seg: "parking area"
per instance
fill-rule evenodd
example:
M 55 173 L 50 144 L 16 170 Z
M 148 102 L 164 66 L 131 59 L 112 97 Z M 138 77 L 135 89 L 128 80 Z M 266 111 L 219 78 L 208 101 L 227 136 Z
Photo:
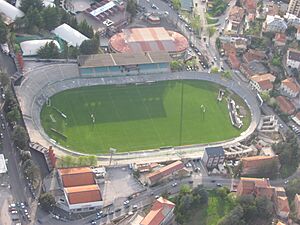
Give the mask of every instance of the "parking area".
M 138 192 L 140 192 L 145 189 L 144 188 L 133 176 L 131 173 L 132 171 L 127 167 L 120 167 L 116 168 L 108 168 L 107 171 L 107 175 L 103 184 L 99 184 L 102 191 L 102 195 L 104 196 L 104 207 L 113 203 L 114 204 L 120 205 L 127 197 L 132 195 Z

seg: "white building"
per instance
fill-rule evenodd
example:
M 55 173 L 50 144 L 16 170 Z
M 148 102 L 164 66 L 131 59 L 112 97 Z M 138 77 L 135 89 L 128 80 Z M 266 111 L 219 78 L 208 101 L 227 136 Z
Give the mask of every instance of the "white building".
M 273 82 L 275 81 L 276 77 L 271 74 L 265 74 L 261 75 L 255 75 L 250 78 L 250 83 L 251 87 L 255 89 L 260 93 L 264 91 L 269 91 L 273 89 Z
M 295 97 L 299 94 L 300 90 L 300 88 L 298 84 L 296 82 L 289 78 L 290 79 L 286 79 L 281 82 L 281 84 L 280 88 L 284 93 L 285 94 L 289 96 L 290 97 Z
M 286 13 L 284 17 L 287 21 L 288 26 L 299 26 L 300 24 L 300 18 L 292 14 Z
M 264 32 L 285 32 L 286 28 L 287 30 L 287 25 L 283 18 L 279 17 L 281 16 L 275 15 L 276 16 L 267 15 L 266 20 L 263 24 L 263 28 Z
M 0 154 L 0 174 L 8 173 L 7 172 L 8 170 L 6 165 L 6 161 L 3 154 Z
M 6 25 L 8 25 L 14 22 L 17 17 L 23 17 L 24 15 L 24 13 L 20 10 L 14 6 L 10 4 L 4 0 L 0 0 L 0 16 L 2 16 Z
M 88 40 L 90 39 L 88 38 L 78 31 L 74 29 L 70 26 L 67 24 L 62 24 L 53 30 L 52 33 L 53 33 L 57 36 L 62 39 L 70 45 L 76 47 L 76 46 L 79 47 L 82 43 L 83 41 Z
M 46 45 L 48 43 L 53 42 L 60 50 L 60 46 L 59 43 L 55 40 L 47 39 L 43 39 L 45 40 L 32 40 L 21 42 L 20 45 L 23 55 L 24 56 L 32 56 L 37 55 L 38 50 L 42 47 Z
M 300 67 L 300 51 L 295 50 L 291 49 L 289 49 L 287 53 L 287 63 L 286 61 L 287 66 L 290 66 L 288 67 L 299 69 Z

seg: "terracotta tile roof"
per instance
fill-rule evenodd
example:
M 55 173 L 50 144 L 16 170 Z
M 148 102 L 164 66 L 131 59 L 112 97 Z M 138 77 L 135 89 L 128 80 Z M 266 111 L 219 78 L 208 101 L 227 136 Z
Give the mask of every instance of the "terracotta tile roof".
M 253 81 L 257 82 L 262 90 L 264 91 L 265 90 L 270 90 L 274 87 L 273 86 L 272 82 L 274 82 L 276 78 L 276 77 L 271 74 L 267 73 L 269 74 L 257 75 L 255 75 L 250 78 Z
M 88 167 L 82 167 L 80 168 L 72 168 L 62 169 L 58 169 L 58 173 L 60 174 L 62 181 L 64 187 L 71 187 L 75 186 L 88 185 L 95 184 L 94 173 L 93 175 L 92 169 L 91 169 Z
M 161 197 L 157 199 L 153 205 L 150 211 L 146 216 L 140 223 L 140 225 L 158 225 L 162 223 L 166 216 L 167 215 L 168 215 L 175 206 L 175 204 Z
M 271 81 L 269 80 L 261 80 L 263 81 L 259 81 L 258 83 L 262 91 L 269 90 L 273 89 L 273 85 Z
M 266 57 L 265 53 L 251 49 L 243 55 L 243 60 L 247 63 L 249 63 L 255 60 L 260 61 L 264 60 Z
M 236 54 L 229 53 L 231 54 L 228 55 L 228 59 L 230 64 L 233 70 L 234 69 L 239 69 L 240 65 L 240 61 L 237 57 Z
M 165 176 L 167 176 L 179 170 L 184 168 L 184 164 L 180 161 L 177 161 L 163 167 L 162 168 L 147 175 L 147 177 L 151 182 L 155 182 L 159 180 Z
M 281 82 L 281 86 L 282 85 L 286 87 L 292 91 L 296 93 L 299 93 L 300 92 L 300 88 L 298 84 L 293 81 L 293 80 L 289 78 L 284 80 Z
M 236 47 L 231 43 L 223 43 L 223 45 L 222 45 L 224 50 L 227 55 L 232 54 L 236 54 Z
M 289 213 L 290 211 L 288 200 L 288 198 L 286 197 L 277 197 L 277 209 L 280 213 L 281 212 Z
M 237 191 L 237 195 L 240 196 L 246 195 L 253 194 L 257 196 L 264 196 L 268 198 L 270 200 L 274 192 L 274 187 L 270 186 L 269 180 L 264 178 L 253 178 L 241 177 L 240 181 L 238 185 Z
M 279 107 L 282 112 L 287 114 L 290 115 L 294 113 L 295 109 L 294 105 L 285 97 L 283 96 L 280 96 L 276 97 L 276 100 Z
M 98 185 L 86 185 L 84 186 L 80 186 L 74 187 L 64 188 L 64 190 L 68 198 L 69 204 L 89 203 L 90 202 L 102 201 L 102 198 L 99 187 Z
M 299 121 L 300 119 L 300 112 L 298 112 L 295 116 Z
M 280 42 L 285 43 L 286 41 L 286 35 L 282 33 L 276 33 L 275 37 L 275 41 L 278 42 Z
M 246 157 L 241 159 L 242 167 L 242 174 L 255 174 L 259 168 L 269 162 L 276 160 L 278 161 L 278 156 L 253 156 L 251 157 Z
M 244 3 L 244 8 L 245 8 L 247 12 L 255 12 L 257 3 L 256 2 L 255 0 L 245 0 Z
M 229 14 L 229 20 L 237 22 L 241 22 L 244 16 L 244 9 L 240 7 L 236 6 L 235 6 L 231 8 Z

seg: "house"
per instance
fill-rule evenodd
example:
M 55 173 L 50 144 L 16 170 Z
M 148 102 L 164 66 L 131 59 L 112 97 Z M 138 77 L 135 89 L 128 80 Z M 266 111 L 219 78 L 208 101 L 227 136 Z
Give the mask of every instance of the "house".
M 292 80 L 294 79 L 288 78 L 284 80 L 281 83 L 280 89 L 282 92 L 290 97 L 294 98 L 294 97 L 298 96 L 299 92 L 300 92 L 300 88 L 296 81 Z
M 245 0 L 242 2 L 243 6 L 243 7 L 246 11 L 247 16 L 246 17 L 247 22 L 250 22 L 255 20 L 256 16 L 256 8 L 257 4 L 256 0 Z
M 239 69 L 240 65 L 241 64 L 239 59 L 237 58 L 236 54 L 232 54 L 232 53 L 228 55 L 228 62 L 231 68 L 236 70 Z
M 296 124 L 300 126 L 300 112 L 296 113 L 296 115 L 292 117 L 292 119 Z
M 299 221 L 300 219 L 300 195 L 298 194 L 296 194 L 294 199 L 295 211 L 296 217 Z
M 236 46 L 235 48 L 234 44 L 226 42 L 227 43 L 223 43 L 222 46 L 225 52 L 225 56 L 226 54 L 227 56 L 231 54 L 235 54 L 237 53 Z
M 276 215 L 283 219 L 287 219 L 289 215 L 290 211 L 288 199 L 286 195 L 285 189 L 282 187 L 275 187 L 275 190 L 273 198 L 274 203 L 275 207 Z
M 286 35 L 282 33 L 276 33 L 274 40 L 274 43 L 276 47 L 280 47 L 285 46 L 286 42 Z
M 166 179 L 173 175 L 177 174 L 179 170 L 181 170 L 185 168 L 184 164 L 180 161 L 176 161 L 164 167 L 163 167 L 158 170 L 148 174 L 145 178 L 148 185 L 151 185 L 149 186 L 156 184 L 161 181 Z
M 294 113 L 295 111 L 295 107 L 286 97 L 282 96 L 277 96 L 276 99 L 278 105 L 281 111 L 286 114 L 290 115 Z
M 169 224 L 174 217 L 174 212 L 175 204 L 172 202 L 167 200 L 162 197 L 161 197 L 157 199 L 151 208 L 150 211 L 144 218 L 140 223 L 139 225 L 165 225 Z
M 269 165 L 272 163 L 276 163 L 278 166 L 279 164 L 278 156 L 276 155 L 274 156 L 257 156 L 247 157 L 241 158 L 242 171 L 241 174 L 244 175 L 253 175 L 259 173 L 259 172 L 264 165 Z M 278 168 L 279 170 L 279 165 Z
M 256 197 L 265 197 L 271 200 L 274 194 L 275 188 L 271 186 L 268 178 L 255 178 L 241 177 L 237 189 L 237 196 L 252 195 L 253 195 Z
M 224 150 L 222 146 L 218 146 L 220 147 L 206 147 L 204 153 L 202 160 L 203 160 L 204 164 L 208 169 L 217 168 L 219 164 L 223 164 L 225 160 L 225 154 Z
M 263 31 L 266 32 L 277 32 L 284 33 L 287 28 L 287 25 L 283 18 L 277 15 L 273 16 L 267 15 L 265 22 L 263 24 Z
M 266 54 L 262 51 L 258 51 L 253 49 L 250 49 L 250 50 L 246 52 L 243 56 L 243 60 L 245 63 L 249 63 L 253 61 L 262 61 L 266 59 L 267 58 Z
M 65 197 L 65 201 L 59 200 L 64 203 L 64 209 L 66 209 L 70 212 L 77 213 L 92 211 L 99 209 L 103 206 L 103 201 L 101 193 L 99 186 L 95 182 L 94 174 L 91 168 L 87 167 L 79 167 L 77 168 L 64 168 L 58 169 L 58 178 L 62 187 Z
M 268 68 L 261 63 L 261 62 L 255 60 L 248 63 L 242 63 L 240 67 L 240 71 L 248 78 L 250 79 L 251 76 L 257 75 L 264 74 L 268 73 Z
M 299 69 L 300 67 L 300 51 L 292 49 L 289 49 L 287 53 L 287 63 L 286 61 L 287 66 L 290 66 L 288 67 Z
M 255 75 L 250 78 L 250 83 L 251 87 L 255 89 L 260 93 L 264 91 L 269 91 L 273 89 L 273 82 L 275 81 L 276 77 L 269 73 L 267 74 L 259 75 Z
M 288 26 L 292 26 L 296 27 L 300 26 L 300 18 L 292 14 L 286 13 L 284 16 L 284 17 L 287 21 Z
M 228 23 L 225 30 L 227 32 L 225 33 L 234 34 L 238 34 L 240 31 L 241 30 L 244 18 L 245 12 L 243 8 L 236 6 L 235 6 L 230 9 L 228 20 Z

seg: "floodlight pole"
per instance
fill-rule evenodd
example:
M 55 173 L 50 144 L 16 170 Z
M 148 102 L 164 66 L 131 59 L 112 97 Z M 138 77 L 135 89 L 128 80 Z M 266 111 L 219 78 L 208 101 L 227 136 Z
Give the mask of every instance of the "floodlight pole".
M 113 148 L 110 148 L 109 150 L 110 154 L 110 158 L 109 165 L 110 166 L 112 161 L 112 157 L 113 155 L 117 150 Z

